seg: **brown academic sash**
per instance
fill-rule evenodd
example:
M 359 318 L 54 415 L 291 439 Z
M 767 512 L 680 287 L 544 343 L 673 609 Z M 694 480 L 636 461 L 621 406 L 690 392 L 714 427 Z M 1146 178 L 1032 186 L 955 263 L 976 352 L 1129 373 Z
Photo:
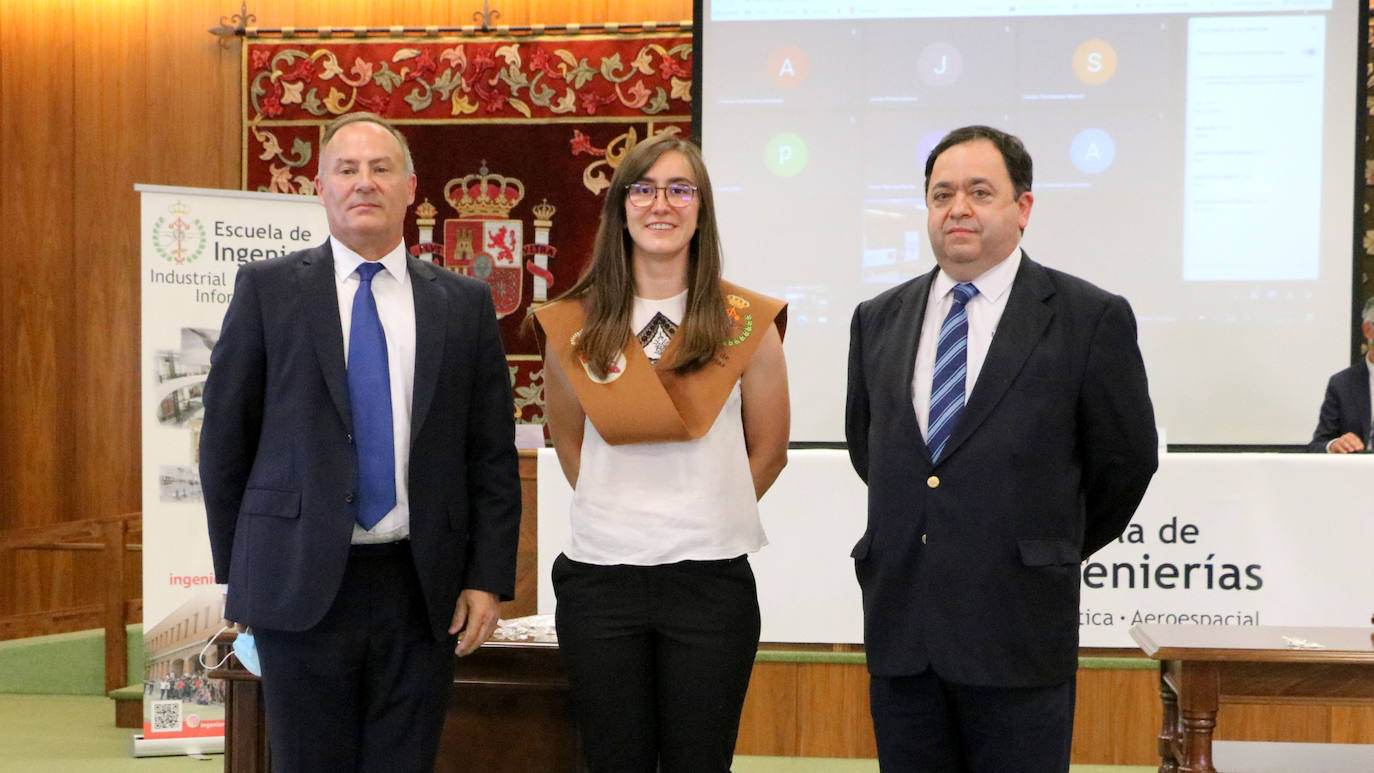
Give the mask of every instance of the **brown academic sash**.
M 780 336 L 786 329 L 786 303 L 722 281 L 721 286 L 732 328 L 712 362 L 685 375 L 672 371 L 680 336 L 673 336 L 655 369 L 633 332 L 604 380 L 595 378 L 573 349 L 586 317 L 581 302 L 575 299 L 556 302 L 535 311 L 535 319 L 558 358 L 583 410 L 604 440 L 613 445 L 643 442 L 684 441 L 704 436 L 710 428 L 770 325 L 776 322 Z

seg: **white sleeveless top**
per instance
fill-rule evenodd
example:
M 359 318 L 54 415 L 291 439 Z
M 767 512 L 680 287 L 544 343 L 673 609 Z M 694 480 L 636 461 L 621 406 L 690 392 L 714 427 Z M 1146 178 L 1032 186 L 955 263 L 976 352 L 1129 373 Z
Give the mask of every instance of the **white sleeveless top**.
M 574 561 L 602 565 L 655 565 L 687 560 L 723 560 L 759 550 L 767 541 L 759 517 L 744 439 L 740 386 L 736 383 L 710 430 L 701 438 L 684 442 L 661 442 L 608 445 L 589 420 L 585 422 L 578 483 L 571 506 L 571 542 L 565 554 Z M 676 297 L 660 300 L 635 298 L 631 322 L 651 360 L 656 361 L 685 311 L 686 291 Z

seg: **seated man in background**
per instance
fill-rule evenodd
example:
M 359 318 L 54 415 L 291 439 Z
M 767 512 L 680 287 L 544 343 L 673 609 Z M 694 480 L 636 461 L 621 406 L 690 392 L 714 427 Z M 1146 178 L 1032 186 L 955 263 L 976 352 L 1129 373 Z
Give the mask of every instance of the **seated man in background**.
M 1310 452 L 1351 453 L 1365 451 L 1370 442 L 1371 418 L 1371 394 L 1374 390 L 1374 296 L 1364 304 L 1362 315 L 1362 328 L 1367 344 L 1367 353 L 1363 361 L 1341 371 L 1330 377 L 1319 417 L 1319 422 L 1308 448 Z

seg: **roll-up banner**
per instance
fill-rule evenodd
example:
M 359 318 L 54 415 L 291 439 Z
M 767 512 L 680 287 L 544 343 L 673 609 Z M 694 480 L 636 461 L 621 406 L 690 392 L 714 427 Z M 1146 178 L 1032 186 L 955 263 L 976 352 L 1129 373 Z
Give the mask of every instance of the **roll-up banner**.
M 141 329 L 144 676 L 143 732 L 133 742 L 134 756 L 212 752 L 224 749 L 224 684 L 208 678 L 199 656 L 205 644 L 221 627 L 223 605 L 221 587 L 215 583 L 198 472 L 198 443 L 203 410 L 202 393 L 222 320 L 232 297 L 237 269 L 244 263 L 272 258 L 322 243 L 329 235 L 324 210 L 316 198 L 308 196 L 141 185 L 134 186 L 141 195 Z

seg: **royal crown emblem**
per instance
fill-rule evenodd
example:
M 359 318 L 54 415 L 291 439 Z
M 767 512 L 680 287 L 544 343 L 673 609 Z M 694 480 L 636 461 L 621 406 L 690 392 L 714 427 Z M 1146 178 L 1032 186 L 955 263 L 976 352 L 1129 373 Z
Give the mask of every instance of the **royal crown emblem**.
M 445 198 L 463 218 L 500 219 L 508 218 L 510 211 L 524 199 L 524 185 L 520 180 L 489 172 L 484 161 L 478 173 L 450 180 L 444 188 Z
M 449 180 L 443 190 L 444 199 L 459 216 L 442 222 L 442 242 L 432 242 L 438 209 L 426 199 L 415 209 L 421 241 L 412 250 L 415 254 L 431 256 L 435 262 L 455 272 L 482 279 L 490 286 L 498 318 L 517 311 L 522 305 L 525 268 L 533 277 L 533 301 L 543 303 L 553 279 L 547 263 L 556 253 L 548 238 L 555 208 L 545 200 L 531 209 L 534 215 L 535 244 L 525 245 L 524 222 L 510 215 L 525 199 L 525 185 L 518 179 L 491 172 L 484 160 L 478 172 Z

